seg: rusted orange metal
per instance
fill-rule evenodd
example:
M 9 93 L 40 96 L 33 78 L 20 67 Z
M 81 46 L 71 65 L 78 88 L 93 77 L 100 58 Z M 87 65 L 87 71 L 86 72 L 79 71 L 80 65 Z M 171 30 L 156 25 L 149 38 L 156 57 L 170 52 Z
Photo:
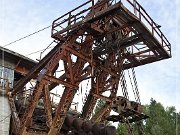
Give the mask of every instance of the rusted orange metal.
M 26 67 L 16 66 L 15 69 L 15 71 L 19 73 L 24 76 L 27 74 L 28 74 L 29 70 L 29 69 L 24 68 Z
M 23 135 L 27 132 L 35 109 L 39 99 L 43 98 L 47 121 L 48 131 L 47 129 L 48 135 L 57 135 L 61 130 L 67 114 L 79 85 L 84 79 L 91 79 L 91 87 L 85 103 L 82 110 L 81 117 L 82 118 L 89 121 L 92 115 L 91 121 L 98 122 L 105 121 L 111 110 L 111 106 L 110 102 L 116 97 L 119 83 L 123 75 L 123 70 L 172 57 L 171 56 L 171 45 L 164 35 L 151 18 L 137 1 L 127 0 L 116 1 L 110 0 L 98 0 L 96 4 L 94 0 L 90 0 L 64 15 L 53 21 L 52 28 L 52 37 L 58 41 L 59 43 L 23 78 L 19 82 L 15 84 L 12 96 L 13 96 L 22 91 L 25 85 L 33 78 L 37 78 L 37 81 L 33 93 L 31 101 L 26 109 L 25 113 L 21 119 L 20 134 Z M 62 96 L 52 116 L 52 112 L 49 91 L 58 86 L 59 85 L 64 87 Z M 98 113 L 92 116 L 95 106 L 98 99 L 106 101 L 105 107 L 97 112 Z M 64 73 L 58 77 L 54 75 L 59 65 L 59 61 L 63 62 Z M 134 8 L 133 12 L 128 10 L 125 6 L 125 3 Z M 110 95 L 104 96 L 103 94 L 108 91 Z M 148 27 L 144 25 L 148 23 Z

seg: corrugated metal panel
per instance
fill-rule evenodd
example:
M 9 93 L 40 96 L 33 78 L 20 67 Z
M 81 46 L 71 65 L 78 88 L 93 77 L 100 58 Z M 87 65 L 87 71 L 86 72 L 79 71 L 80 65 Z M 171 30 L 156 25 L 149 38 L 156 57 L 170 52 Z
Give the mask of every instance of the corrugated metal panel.
M 0 135 L 9 135 L 10 121 L 11 113 L 10 108 L 7 97 L 5 96 L 1 93 L 0 96 Z M 0 91 L 2 91 L 1 89 Z
M 29 58 L 15 52 L 5 48 L 1 47 L 0 48 L 0 65 L 10 68 L 9 66 L 13 66 L 13 65 L 15 66 L 17 64 L 28 69 L 30 69 L 36 65 L 37 63 L 37 62 Z M 5 64 L 4 61 L 8 62 L 8 64 Z

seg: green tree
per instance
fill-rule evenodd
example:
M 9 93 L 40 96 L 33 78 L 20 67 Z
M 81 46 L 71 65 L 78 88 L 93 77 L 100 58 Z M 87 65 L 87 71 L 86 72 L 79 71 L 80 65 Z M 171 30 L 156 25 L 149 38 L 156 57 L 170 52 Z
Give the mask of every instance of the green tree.
M 149 105 L 145 105 L 144 109 L 144 113 L 150 117 L 150 118 L 147 119 L 143 121 L 143 125 L 145 132 L 146 135 L 180 135 L 180 113 L 177 113 L 175 107 L 170 107 L 164 108 L 162 104 L 157 102 L 153 99 L 151 99 Z M 128 131 L 126 126 L 124 125 L 126 124 L 119 124 L 117 130 L 117 135 L 126 135 L 127 131 Z M 135 135 L 138 135 L 138 129 L 136 124 L 132 125 L 134 126 Z
M 123 123 L 119 123 L 117 129 L 116 135 L 130 135 L 128 134 L 129 132 L 127 124 Z M 133 131 L 134 135 L 139 135 L 138 132 L 139 134 L 138 129 L 138 127 L 136 123 L 131 123 L 130 125 L 133 129 Z
M 104 100 L 100 99 L 97 101 L 97 104 L 94 110 L 94 114 L 95 114 L 99 111 L 105 106 L 106 102 Z M 108 121 L 107 120 L 103 123 L 106 125 L 113 125 Z
M 146 106 L 145 111 L 145 112 L 150 118 L 146 120 L 145 131 L 147 134 L 152 135 L 176 135 L 176 113 L 175 107 L 168 107 L 166 110 L 161 103 L 157 103 L 155 100 L 151 99 L 150 104 L 151 105 Z
M 116 135 L 126 135 L 124 134 L 128 133 L 128 129 L 124 123 L 119 123 L 117 128 L 117 132 Z
M 96 113 L 103 108 L 106 102 L 101 99 L 100 98 L 97 102 L 97 104 L 94 110 L 94 115 Z

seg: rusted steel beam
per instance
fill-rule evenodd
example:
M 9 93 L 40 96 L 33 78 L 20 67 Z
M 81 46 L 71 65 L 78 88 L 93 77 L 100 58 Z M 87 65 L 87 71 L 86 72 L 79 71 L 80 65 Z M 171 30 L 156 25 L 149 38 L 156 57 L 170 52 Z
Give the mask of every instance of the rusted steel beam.
M 24 68 L 26 67 L 22 67 L 18 65 L 18 66 L 15 67 L 15 71 L 19 73 L 24 76 L 27 74 L 28 74 L 29 70 L 29 69 Z
M 110 45 L 105 47 L 107 47 L 106 50 L 102 51 L 104 49 L 102 48 L 101 48 L 95 52 L 97 55 L 109 54 L 110 53 L 118 51 L 120 49 L 121 49 L 131 46 L 140 42 L 143 41 L 142 36 L 141 38 L 141 34 L 136 34 L 138 35 L 134 35 L 130 37 L 128 37 L 124 39 L 120 39 L 113 41 L 111 42 L 113 43 L 108 44 Z
M 111 92 L 110 96 L 107 98 L 102 96 L 98 97 L 102 99 L 105 101 L 106 101 L 106 103 L 103 108 L 102 108 L 95 114 L 94 115 L 91 119 L 93 121 L 98 122 L 102 122 L 106 121 L 106 118 L 110 115 L 111 109 L 111 104 L 112 100 L 108 101 L 107 99 L 111 99 L 115 98 L 117 91 L 117 89 L 116 89 L 112 92 Z M 115 87 L 118 87 L 118 84 L 116 84 L 117 86 Z
M 62 97 L 57 108 L 55 116 L 53 119 L 53 120 L 52 124 L 48 133 L 48 135 L 56 135 L 61 128 L 64 122 L 66 115 L 67 112 L 69 108 L 75 94 L 76 93 L 76 89 L 74 89 L 66 88 L 63 93 Z
M 20 128 L 20 120 L 18 116 L 18 115 L 14 101 L 14 100 L 11 96 L 10 94 L 8 98 L 9 99 L 9 103 L 12 114 L 11 113 L 12 117 L 12 120 L 14 127 L 13 129 L 15 130 L 15 134 L 19 134 Z
M 108 69 L 102 65 L 99 64 L 95 62 L 97 60 L 94 60 L 92 64 L 91 60 L 92 61 L 90 57 L 89 58 L 84 54 L 82 52 L 80 53 L 77 51 L 67 46 L 66 45 L 65 50 L 66 50 L 77 56 L 81 58 L 85 61 L 90 63 L 94 66 L 96 67 L 97 65 L 103 70 L 108 73 L 112 74 L 114 76 L 119 76 L 115 73 L 112 73 L 114 72 Z
M 79 52 L 75 50 L 74 49 L 67 46 L 66 45 L 65 50 L 66 50 L 79 57 L 85 61 L 91 63 L 91 58 L 86 55 L 88 54 L 83 54 L 83 52 Z
M 78 86 L 73 84 L 71 84 L 67 82 L 61 80 L 52 76 L 46 75 L 45 75 L 44 79 L 49 81 L 52 82 L 59 84 L 61 84 L 67 87 L 74 88 L 78 88 Z
M 93 78 L 95 77 L 93 76 L 86 77 L 91 74 L 92 74 L 92 68 L 90 66 L 86 66 L 88 67 L 84 68 L 88 70 L 85 70 L 83 74 L 78 81 L 81 82 L 88 79 Z
M 105 117 L 106 117 L 108 111 L 109 114 L 111 110 L 111 108 L 110 104 L 105 104 L 105 106 L 100 110 L 93 116 L 92 115 L 91 121 L 96 122 L 94 123 L 99 123 L 104 121 L 105 119 L 102 118 Z M 105 114 L 106 114 L 106 115 L 105 116 Z
M 92 71 L 91 70 L 91 66 L 88 66 L 82 70 L 82 75 L 80 79 L 76 81 L 80 81 L 79 82 L 83 80 L 83 78 L 85 78 L 89 75 L 90 75 Z M 65 73 L 58 78 L 58 79 L 62 81 L 65 81 L 63 80 L 67 79 L 67 75 Z M 57 86 L 58 84 L 53 82 L 54 83 L 51 83 L 50 87 L 49 85 L 49 90 L 51 90 Z M 74 67 L 73 68 L 74 70 Z
M 83 113 L 83 117 L 88 118 L 90 117 L 90 114 L 92 114 L 93 109 L 98 98 L 104 99 L 106 101 L 108 99 L 113 99 L 116 95 L 118 88 L 119 81 L 120 77 L 115 78 L 109 79 L 113 83 L 110 83 L 112 88 L 111 89 L 113 90 L 110 90 L 111 94 L 110 94 L 109 98 L 106 98 L 100 94 L 104 91 L 101 91 L 104 90 L 105 84 L 103 88 L 102 86 L 101 89 L 99 92 L 99 94 L 92 94 L 96 97 L 92 97 L 91 94 L 92 93 L 94 93 L 93 89 L 91 89 L 91 93 L 87 96 L 89 97 L 86 104 L 85 105 L 83 109 L 84 109 Z M 100 122 L 101 120 L 101 122 L 105 120 L 106 120 L 106 118 L 110 113 L 111 109 L 110 108 L 110 104 L 108 103 L 106 103 L 106 106 L 100 110 L 99 111 L 98 113 L 93 116 L 93 121 Z M 107 60 L 106 64 L 107 64 L 108 67 L 110 64 L 113 69 L 114 68 L 114 70 L 120 73 L 123 69 L 122 63 L 123 65 L 124 58 L 119 58 L 117 64 L 113 65 L 112 62 L 113 64 L 115 60 L 116 62 L 115 56 L 117 55 L 111 54 Z M 107 83 L 106 81 L 103 81 L 107 79 L 103 78 L 104 79 L 100 81 L 100 84 Z M 123 49 L 121 53 L 124 53 L 124 51 Z M 113 66 L 115 67 L 113 67 L 112 66 Z
M 49 135 L 53 135 L 57 134 L 57 133 L 61 128 L 63 124 L 65 117 L 69 108 L 75 94 L 77 90 L 78 89 L 71 89 L 67 87 L 66 87 L 64 91 L 61 99 L 57 108 L 55 116 L 53 120 L 53 123 L 48 134 Z M 80 83 L 81 82 L 77 82 L 76 85 Z
M 58 44 L 44 57 L 35 67 L 30 70 L 28 74 L 16 83 L 13 89 L 12 95 L 15 95 L 18 91 L 22 91 L 22 89 L 26 84 L 27 83 L 33 78 L 37 77 L 37 73 L 44 68 L 44 67 L 49 61 L 52 57 L 57 51 L 61 46 L 61 43 Z
M 44 106 L 46 115 L 47 122 L 47 126 L 50 127 L 52 123 L 52 107 L 50 97 L 51 99 L 50 94 L 50 93 L 48 85 L 45 85 L 43 95 Z
M 94 89 L 91 89 L 90 94 L 89 94 L 85 103 L 83 107 L 82 116 L 83 118 L 87 120 L 91 117 L 92 113 L 93 110 L 95 106 L 98 99 L 97 97 L 92 96 L 91 92 L 92 94 L 94 90 L 95 91 Z
M 107 1 L 100 1 L 100 3 L 95 3 L 98 4 L 98 7 L 93 10 L 94 11 L 90 10 L 92 8 L 85 9 L 82 11 L 80 11 L 80 15 L 81 14 L 85 13 L 84 12 L 89 10 L 90 11 L 85 17 L 82 21 L 79 21 L 74 24 L 70 25 L 69 25 L 65 28 L 57 32 L 55 28 L 58 27 L 55 24 L 55 22 L 53 22 L 52 31 L 52 37 L 56 38 L 58 34 L 59 35 L 62 34 L 70 30 L 77 31 L 79 31 L 77 30 L 85 24 L 85 23 L 92 22 L 96 21 L 105 15 L 112 14 L 114 10 L 118 10 L 118 9 L 120 5 L 118 2 L 117 4 L 110 7 L 107 7 L 107 3 L 110 1 L 106 0 Z M 64 20 L 66 21 L 62 21 L 64 23 L 70 19 L 72 19 L 68 17 L 68 18 Z M 58 25 L 60 26 L 62 23 L 60 22 Z M 73 15 L 76 16 L 79 14 L 79 13 L 75 14 L 77 15 Z M 60 21 L 59 19 L 62 19 L 60 18 L 56 20 L 55 21 L 59 20 Z M 67 13 L 65 16 L 68 15 Z M 78 9 L 77 7 L 76 9 Z M 71 14 L 70 12 L 69 14 Z M 55 30 L 55 34 L 54 32 Z
M 66 85 L 60 101 L 56 110 L 55 117 L 53 119 L 52 125 L 48 133 L 48 135 L 56 135 L 61 128 L 64 122 L 65 118 L 67 114 L 67 112 L 71 104 L 75 94 L 77 90 L 77 88 L 68 88 Z M 80 58 L 79 57 L 75 63 L 74 62 L 74 67 L 72 64 L 68 64 L 68 68 L 66 64 L 65 65 L 66 70 L 70 70 L 68 71 L 73 73 L 71 74 L 74 75 L 67 80 L 72 83 L 74 79 L 78 80 L 81 77 L 84 65 L 85 65 L 86 61 L 85 61 Z M 90 52 L 92 48 L 92 44 L 93 44 L 92 42 L 88 44 L 90 45 L 82 46 L 81 45 L 80 53 L 81 51 L 85 52 L 90 53 Z M 76 81 L 73 85 L 78 86 L 80 82 Z M 92 36 L 87 36 L 85 40 L 85 41 L 90 39 L 91 37 Z M 70 63 L 70 61 L 73 61 L 69 57 L 67 61 Z M 68 74 L 68 72 L 64 73 L 67 74 Z M 67 51 L 66 48 L 65 50 Z M 70 66 L 72 67 L 69 67 Z
M 54 54 L 43 69 L 38 76 L 37 81 L 37 83 L 34 90 L 33 91 L 32 102 L 30 102 L 28 106 L 25 111 L 25 112 L 21 121 L 21 129 L 20 133 L 21 135 L 25 135 L 27 131 L 27 130 L 30 125 L 29 125 L 32 118 L 33 113 L 37 103 L 38 103 L 39 99 L 42 94 L 42 92 L 44 88 L 44 86 L 48 84 L 48 81 L 44 79 L 46 73 L 47 74 L 51 74 L 54 69 L 59 61 L 59 60 L 63 58 L 64 54 L 64 50 L 62 48 L 58 48 Z M 65 43 L 64 46 L 66 45 Z
M 93 96 L 99 99 L 101 99 L 110 103 L 112 102 L 112 99 L 109 98 L 99 94 L 93 94 Z
M 152 63 L 156 61 L 162 60 L 161 56 L 160 58 L 155 57 L 157 58 L 151 57 L 148 58 L 140 60 L 139 61 L 138 63 L 136 62 L 128 64 L 126 64 L 124 65 L 124 69 L 127 69 L 132 68 L 132 64 L 133 66 L 134 67 L 138 67 L 136 66 L 144 65 L 150 63 Z
M 168 47 L 168 41 L 164 41 L 165 38 L 161 32 L 160 37 L 162 41 L 162 44 L 155 38 L 153 32 L 157 32 L 153 27 L 154 23 L 152 19 L 152 32 L 141 22 L 141 18 L 139 18 L 132 13 L 120 2 L 111 5 L 112 0 L 100 0 L 95 5 L 93 0 L 91 0 L 64 15 L 53 22 L 52 31 L 52 37 L 53 37 L 61 42 L 45 57 L 19 82 L 15 85 L 13 93 L 14 96 L 17 92 L 21 92 L 23 87 L 33 78 L 37 78 L 37 83 L 33 93 L 32 100 L 26 110 L 21 121 L 21 135 L 25 135 L 29 126 L 29 124 L 32 119 L 32 114 L 39 99 L 44 94 L 43 98 L 44 100 L 46 115 L 50 129 L 48 135 L 56 135 L 61 129 L 65 119 L 67 112 L 69 109 L 79 85 L 84 79 L 91 78 L 91 86 L 90 93 L 83 107 L 82 117 L 89 120 L 97 101 L 100 98 L 106 101 L 106 106 L 93 116 L 92 120 L 96 122 L 104 121 L 109 114 L 111 109 L 109 102 L 115 97 L 118 89 L 118 85 L 123 71 L 125 69 L 130 68 L 170 57 L 168 53 L 169 50 L 165 49 L 164 46 Z M 56 110 L 54 118 L 52 120 L 50 97 L 49 91 L 59 84 L 64 85 L 65 88 Z M 54 77 L 52 73 L 56 71 L 60 60 L 64 61 L 64 67 L 65 73 L 59 78 Z M 92 2 L 91 6 L 77 13 L 73 14 L 73 12 L 91 3 Z M 146 48 L 146 51 L 137 47 L 136 44 L 142 41 Z M 155 58 L 150 55 L 143 54 L 148 50 L 154 53 Z M 66 23 L 69 25 L 63 29 L 60 28 L 62 23 Z M 104 91 L 109 91 L 110 95 L 107 97 L 103 96 Z M 129 47 L 137 49 L 135 52 L 129 52 Z M 71 59 L 74 54 L 76 58 L 75 62 Z M 129 63 L 124 63 L 124 59 L 128 59 Z M 84 17 L 79 17 L 85 13 L 88 14 Z M 144 57 L 143 61 L 136 56 Z M 55 32 L 57 27 L 61 29 Z M 144 15 L 140 14 L 142 18 Z M 66 18 L 61 21 L 62 18 Z
M 113 92 L 112 92 L 108 98 L 103 96 L 95 95 L 93 95 L 99 98 L 104 100 L 105 101 L 107 102 L 105 103 L 104 107 L 101 108 L 97 113 L 92 116 L 91 121 L 98 123 L 100 122 L 104 123 L 102 122 L 106 121 L 106 118 L 110 115 L 111 109 L 111 105 L 112 99 L 116 96 L 117 90 L 117 89 Z M 118 85 L 117 83 L 116 85 Z
M 70 79 L 72 84 L 74 84 L 73 71 L 72 59 L 71 58 L 70 53 L 68 53 L 67 58 L 69 71 Z
M 103 92 L 100 91 L 102 91 L 104 84 L 105 86 L 105 81 L 104 81 L 107 77 L 109 75 L 103 72 L 101 74 L 100 72 L 97 78 L 96 76 L 96 80 L 100 80 L 99 81 L 98 85 L 95 85 L 98 83 L 93 80 L 95 79 L 91 79 L 91 83 L 92 83 L 90 92 L 87 98 L 87 100 L 84 105 L 83 108 L 82 117 L 85 119 L 89 119 L 91 116 L 94 108 L 98 99 L 98 97 L 97 96 L 93 96 L 94 94 L 99 95 Z M 97 93 L 99 94 L 96 94 Z
M 96 67 L 95 71 L 94 72 L 95 75 L 93 76 L 96 76 L 96 79 L 92 79 L 91 84 L 92 82 L 92 84 L 91 88 L 92 87 L 90 91 L 90 93 L 87 98 L 87 100 L 83 107 L 82 116 L 85 119 L 89 119 L 92 114 L 94 108 L 96 104 L 98 98 L 97 95 L 102 96 L 101 93 L 102 95 L 102 90 L 103 90 L 106 83 L 105 79 L 106 80 L 109 74 L 110 75 L 112 76 L 112 74 L 102 71 L 98 71 L 100 70 Z M 111 54 L 106 60 L 104 65 L 101 65 L 108 68 L 110 68 L 110 64 L 112 69 L 113 63 L 112 66 L 110 62 L 114 63 L 112 62 L 114 56 L 115 58 L 115 55 Z M 98 86 L 97 83 L 97 79 L 98 81 Z M 92 95 L 96 94 L 96 96 L 95 96 Z M 118 73 L 117 70 L 116 73 Z M 116 77 L 119 78 L 119 76 Z M 114 66 L 116 66 L 115 64 Z
M 39 98 L 40 97 L 42 93 L 42 89 L 44 88 L 44 85 L 48 82 L 44 81 L 40 81 L 42 82 L 38 84 L 37 83 L 36 88 L 33 92 L 32 102 L 31 102 L 25 112 L 21 121 L 20 134 L 21 135 L 26 135 L 27 131 L 27 129 L 30 125 L 31 119 L 32 119 L 32 115 L 34 111 L 35 107 L 38 102 Z

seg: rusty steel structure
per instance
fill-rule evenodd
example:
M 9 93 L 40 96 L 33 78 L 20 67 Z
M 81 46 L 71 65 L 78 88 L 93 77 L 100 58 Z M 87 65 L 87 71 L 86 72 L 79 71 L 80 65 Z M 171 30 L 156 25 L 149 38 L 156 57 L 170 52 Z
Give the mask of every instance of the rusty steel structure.
M 134 0 L 123 0 L 119 1 L 111 0 L 90 0 L 53 21 L 52 28 L 52 36 L 56 41 L 57 45 L 22 78 L 15 84 L 13 89 L 9 96 L 11 108 L 16 112 L 16 108 L 14 104 L 14 99 L 19 93 L 23 92 L 24 86 L 28 84 L 32 79 L 36 79 L 32 94 L 29 102 L 24 109 L 24 113 L 20 116 L 14 113 L 12 117 L 16 123 L 16 129 L 13 134 L 24 135 L 28 134 L 36 107 L 36 106 L 41 98 L 43 101 L 46 118 L 45 118 L 47 127 L 46 132 L 49 135 L 54 135 L 61 134 L 66 117 L 74 97 L 81 83 L 87 79 L 91 81 L 91 87 L 82 109 L 82 113 L 77 118 L 86 121 L 90 121 L 94 123 L 100 123 L 104 121 L 108 118 L 121 121 L 116 118 L 109 117 L 112 108 L 112 102 L 116 97 L 119 86 L 119 82 L 123 82 L 123 71 L 128 69 L 165 59 L 170 58 L 171 56 L 171 45 L 157 25 L 138 2 Z M 52 111 L 52 105 L 50 99 L 50 91 L 59 86 L 64 86 L 58 90 L 63 93 L 57 106 Z M 95 114 L 92 114 L 98 99 L 102 99 L 105 103 L 104 107 Z M 55 73 L 60 65 L 63 69 L 63 74 L 56 76 Z M 128 108 L 123 117 L 133 115 L 137 111 L 132 111 L 128 114 Z M 125 98 L 127 98 L 127 90 L 122 89 Z M 136 118 L 135 121 L 139 121 L 141 119 Z M 59 64 L 61 61 L 62 65 Z

